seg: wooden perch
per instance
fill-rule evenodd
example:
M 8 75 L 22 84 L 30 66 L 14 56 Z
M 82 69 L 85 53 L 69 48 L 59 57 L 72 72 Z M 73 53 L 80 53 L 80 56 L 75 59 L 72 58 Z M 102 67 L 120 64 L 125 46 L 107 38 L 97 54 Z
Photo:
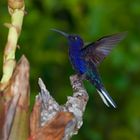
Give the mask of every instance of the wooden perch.
M 55 100 L 50 94 L 48 90 L 46 88 L 42 80 L 40 78 L 39 81 L 39 85 L 41 90 L 39 94 L 36 98 L 36 102 L 31 115 L 30 120 L 30 127 L 31 135 L 29 139 L 30 140 L 40 140 L 38 139 L 45 140 L 68 140 L 70 139 L 72 135 L 77 134 L 78 131 L 81 127 L 83 123 L 83 115 L 88 99 L 88 95 L 86 91 L 80 78 L 76 75 L 70 77 L 71 84 L 73 89 L 73 95 L 72 97 L 68 97 L 66 104 L 62 106 L 58 104 Z

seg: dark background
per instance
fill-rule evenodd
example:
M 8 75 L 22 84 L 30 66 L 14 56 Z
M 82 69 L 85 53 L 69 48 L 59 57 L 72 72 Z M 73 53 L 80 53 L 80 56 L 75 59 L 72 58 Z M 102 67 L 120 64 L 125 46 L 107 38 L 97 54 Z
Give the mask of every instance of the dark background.
M 99 67 L 99 70 L 106 88 L 118 105 L 117 109 L 107 108 L 103 103 L 97 94 L 94 87 L 86 81 L 85 86 L 90 96 L 84 116 L 84 123 L 78 134 L 71 139 L 74 140 L 140 140 L 140 63 L 140 0 L 114 0 L 110 1 L 100 0 L 36 0 L 26 0 L 26 8 L 27 14 L 24 19 L 23 29 L 19 41 L 20 49 L 18 49 L 16 53 L 17 59 L 23 54 L 25 54 L 30 62 L 31 70 L 30 74 L 31 92 L 31 104 L 33 105 L 35 95 L 37 94 L 39 90 L 37 82 L 39 77 L 41 77 L 54 98 L 61 104 L 65 103 L 67 96 L 72 94 L 72 90 L 70 85 L 69 78 L 74 72 L 68 59 L 68 45 L 65 38 L 54 32 L 50 31 L 50 28 L 56 28 L 69 33 L 75 33 L 81 35 L 87 43 L 88 42 L 93 41 L 105 35 L 123 31 L 128 31 L 128 35 L 126 37 L 112 52 Z M 1 67 L 0 72 L 2 76 L 2 56 L 7 37 L 8 29 L 3 26 L 3 23 L 9 22 L 10 18 L 7 9 L 7 5 L 6 1 L 0 1 L 0 63 Z

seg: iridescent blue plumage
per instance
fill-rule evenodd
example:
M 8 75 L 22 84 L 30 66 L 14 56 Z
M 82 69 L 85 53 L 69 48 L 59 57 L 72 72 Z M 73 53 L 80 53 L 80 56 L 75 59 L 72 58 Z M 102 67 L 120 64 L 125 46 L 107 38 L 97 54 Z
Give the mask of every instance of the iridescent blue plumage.
M 70 35 L 59 30 L 53 29 L 52 30 L 57 32 L 63 35 L 68 39 L 69 47 L 69 57 L 74 70 L 85 79 L 89 81 L 95 86 L 97 91 L 101 97 L 104 102 L 107 106 L 112 105 L 115 109 L 116 107 L 115 103 L 106 90 L 103 85 L 97 69 L 97 67 L 110 52 L 115 45 L 121 41 L 124 37 L 126 33 L 125 32 L 112 35 L 103 37 L 95 42 L 89 44 L 85 46 L 84 47 L 84 43 L 81 37 L 77 35 Z

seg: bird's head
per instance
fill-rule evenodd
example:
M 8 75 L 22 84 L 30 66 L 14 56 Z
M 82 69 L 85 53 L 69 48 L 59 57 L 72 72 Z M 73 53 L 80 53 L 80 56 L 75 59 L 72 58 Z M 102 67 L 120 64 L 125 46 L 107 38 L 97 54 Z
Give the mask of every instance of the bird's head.
M 55 29 L 51 29 L 51 30 L 59 33 L 65 37 L 67 38 L 68 42 L 71 47 L 75 47 L 82 48 L 84 44 L 84 43 L 80 36 L 73 34 L 68 34 L 62 31 Z

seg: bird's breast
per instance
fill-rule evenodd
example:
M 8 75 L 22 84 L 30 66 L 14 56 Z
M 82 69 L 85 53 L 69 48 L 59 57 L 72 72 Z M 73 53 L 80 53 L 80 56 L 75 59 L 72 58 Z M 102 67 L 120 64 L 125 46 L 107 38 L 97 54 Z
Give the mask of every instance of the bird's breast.
M 77 50 L 73 51 L 69 50 L 69 55 L 71 63 L 75 71 L 81 74 L 85 73 L 86 71 L 86 61 L 85 63 L 84 59 L 82 59 L 82 57 L 80 53 L 81 52 L 75 51 Z

